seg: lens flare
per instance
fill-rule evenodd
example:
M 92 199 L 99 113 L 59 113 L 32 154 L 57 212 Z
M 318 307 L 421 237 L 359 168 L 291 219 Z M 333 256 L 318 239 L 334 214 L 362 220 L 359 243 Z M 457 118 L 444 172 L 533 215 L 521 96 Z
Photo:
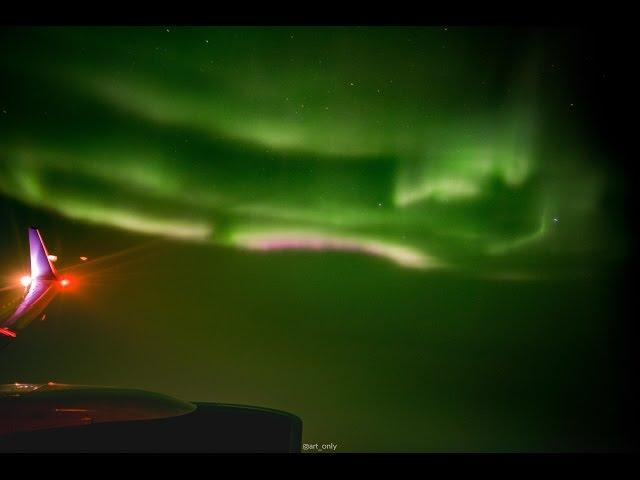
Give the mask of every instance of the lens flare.
M 27 275 L 25 275 L 20 278 L 20 282 L 24 287 L 28 287 L 31 283 L 31 277 Z

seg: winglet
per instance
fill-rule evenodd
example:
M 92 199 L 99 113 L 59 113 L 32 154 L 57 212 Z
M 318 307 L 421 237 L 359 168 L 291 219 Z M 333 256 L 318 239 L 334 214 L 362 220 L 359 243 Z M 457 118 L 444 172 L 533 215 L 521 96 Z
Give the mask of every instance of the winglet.
M 57 278 L 55 269 L 48 257 L 48 253 L 38 229 L 34 227 L 29 227 L 29 239 L 31 268 L 31 279 L 45 279 L 54 280 Z

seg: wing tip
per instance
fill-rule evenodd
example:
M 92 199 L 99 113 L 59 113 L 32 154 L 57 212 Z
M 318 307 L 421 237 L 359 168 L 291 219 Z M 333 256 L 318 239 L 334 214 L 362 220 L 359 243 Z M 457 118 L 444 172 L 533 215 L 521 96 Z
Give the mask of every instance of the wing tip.
M 35 227 L 31 226 L 29 229 L 29 237 L 31 266 L 31 276 L 34 278 L 43 278 L 56 279 L 56 271 L 54 267 L 51 263 L 48 257 L 48 252 L 39 230 Z

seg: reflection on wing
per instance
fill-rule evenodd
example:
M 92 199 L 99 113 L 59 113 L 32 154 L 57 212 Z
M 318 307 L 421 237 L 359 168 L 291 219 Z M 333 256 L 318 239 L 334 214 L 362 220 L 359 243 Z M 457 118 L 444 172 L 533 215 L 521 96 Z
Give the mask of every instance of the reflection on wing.
M 2 327 L 9 327 L 13 325 L 17 322 L 16 327 L 22 326 L 29 322 L 43 310 L 55 294 L 56 285 L 51 281 L 39 279 L 32 280 L 32 282 L 27 293 L 20 304 L 12 315 L 3 323 Z

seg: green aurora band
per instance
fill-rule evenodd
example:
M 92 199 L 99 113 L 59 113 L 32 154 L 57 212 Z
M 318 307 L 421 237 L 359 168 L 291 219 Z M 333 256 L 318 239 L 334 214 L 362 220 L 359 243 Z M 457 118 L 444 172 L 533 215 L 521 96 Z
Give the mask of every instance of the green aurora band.
M 595 166 L 592 150 L 572 111 L 565 79 L 548 65 L 562 62 L 562 54 L 531 35 L 517 34 L 507 29 L 431 28 L 413 29 L 375 28 L 147 28 L 45 28 L 5 30 L 0 65 L 5 86 L 0 124 L 0 191 L 23 201 L 78 219 L 145 233 L 250 249 L 271 250 L 282 248 L 342 249 L 386 258 L 400 266 L 420 269 L 445 268 L 495 275 L 532 273 L 551 256 L 600 252 L 612 241 L 602 230 L 601 198 L 609 183 L 605 172 Z M 617 256 L 620 247 L 606 249 Z

